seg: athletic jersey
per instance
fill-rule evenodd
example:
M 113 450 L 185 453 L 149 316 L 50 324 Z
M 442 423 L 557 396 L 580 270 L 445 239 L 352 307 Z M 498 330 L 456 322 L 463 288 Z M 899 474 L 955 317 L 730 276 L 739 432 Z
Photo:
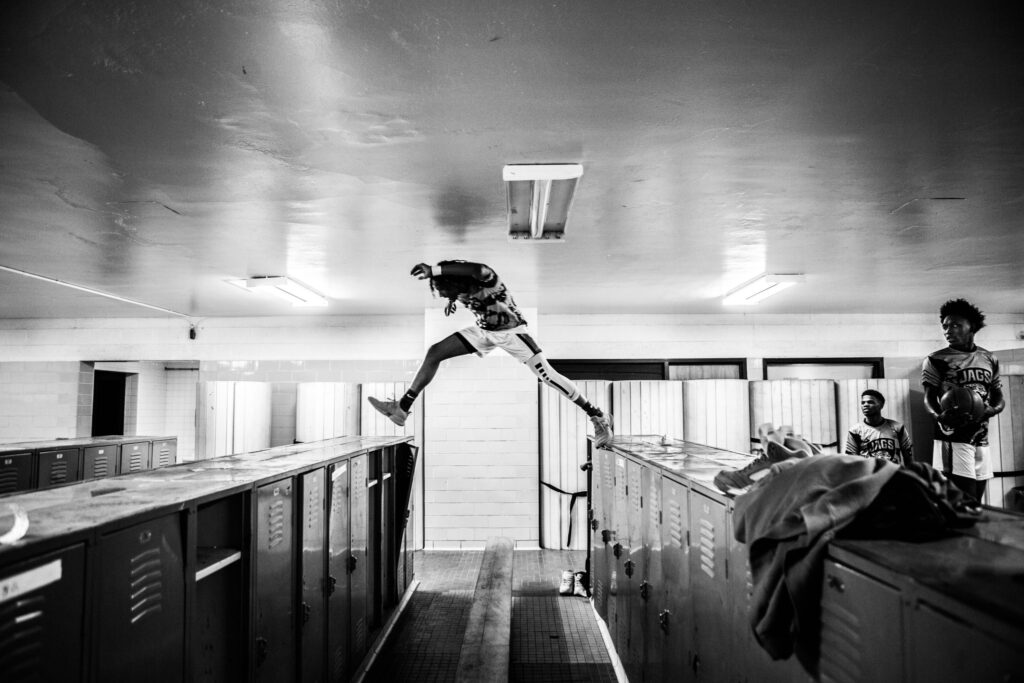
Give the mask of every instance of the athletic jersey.
M 979 394 L 987 405 L 992 389 L 1001 389 L 998 360 L 987 350 L 976 346 L 974 350 L 968 352 L 947 347 L 928 356 L 923 363 L 922 374 L 923 386 L 936 388 L 940 395 L 954 386 L 965 387 Z M 970 423 L 948 431 L 936 422 L 934 438 L 938 440 L 982 446 L 988 446 L 988 420 L 984 419 L 979 423 Z
M 458 300 L 475 314 L 477 324 L 482 330 L 495 331 L 507 330 L 527 324 L 526 320 L 515 304 L 505 285 L 490 267 L 483 266 L 485 279 L 477 279 L 481 287 L 459 295 Z
M 904 425 L 897 421 L 890 419 L 883 419 L 882 423 L 875 427 L 862 420 L 853 426 L 848 433 L 845 448 L 846 454 L 880 458 L 889 460 L 899 465 L 906 465 L 912 462 L 912 446 L 910 436 Z

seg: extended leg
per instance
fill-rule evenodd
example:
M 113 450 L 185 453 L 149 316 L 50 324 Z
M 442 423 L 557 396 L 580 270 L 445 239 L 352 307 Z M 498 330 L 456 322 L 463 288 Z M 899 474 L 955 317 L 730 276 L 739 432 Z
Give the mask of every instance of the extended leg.
M 583 409 L 591 419 L 595 428 L 595 442 L 598 447 L 603 447 L 611 441 L 612 431 L 610 423 L 601 410 L 589 402 L 572 381 L 556 371 L 549 363 L 543 353 L 537 353 L 525 362 L 532 372 L 545 384 L 554 389 Z
M 367 399 L 373 408 L 387 417 L 397 425 L 404 426 L 413 403 L 420 393 L 433 379 L 441 362 L 450 358 L 471 353 L 475 350 L 462 337 L 456 334 L 452 334 L 429 348 L 419 369 L 409 389 L 400 401 L 383 401 L 371 396 Z

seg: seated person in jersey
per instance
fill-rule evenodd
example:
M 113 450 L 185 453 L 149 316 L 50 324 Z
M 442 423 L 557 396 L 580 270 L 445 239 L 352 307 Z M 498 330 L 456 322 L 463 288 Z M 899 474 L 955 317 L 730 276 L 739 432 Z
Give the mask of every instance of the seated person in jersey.
M 378 411 L 400 426 L 404 425 L 415 399 L 432 380 L 441 363 L 447 359 L 470 354 L 483 356 L 498 347 L 524 364 L 544 383 L 577 405 L 588 415 L 594 426 L 596 447 L 605 447 L 613 437 L 610 421 L 597 406 L 591 404 L 574 383 L 553 368 L 529 333 L 526 320 L 496 272 L 484 264 L 449 259 L 432 266 L 423 262 L 414 266 L 410 274 L 422 280 L 428 280 L 432 291 L 447 301 L 445 315 L 453 314 L 460 303 L 476 315 L 476 325 L 459 330 L 431 346 L 405 395 L 399 401 L 386 401 L 368 396 L 368 402 Z
M 913 462 L 912 442 L 907 429 L 901 422 L 883 417 L 882 412 L 885 402 L 884 395 L 873 389 L 868 389 L 861 393 L 860 403 L 863 420 L 852 426 L 847 435 L 845 454 L 886 459 L 900 465 L 907 465 Z
M 925 407 L 935 420 L 933 447 L 933 465 L 951 479 L 956 487 L 980 503 L 984 497 L 988 481 L 993 475 L 988 442 L 988 420 L 1002 411 L 1005 407 L 998 360 L 987 350 L 974 344 L 975 334 L 985 326 L 985 316 L 977 307 L 963 299 L 948 300 L 939 308 L 940 321 L 948 346 L 932 353 L 923 361 L 922 382 L 925 392 Z M 976 393 L 984 403 L 984 413 L 979 420 L 968 419 L 952 410 L 943 410 L 941 396 L 953 386 L 964 387 Z

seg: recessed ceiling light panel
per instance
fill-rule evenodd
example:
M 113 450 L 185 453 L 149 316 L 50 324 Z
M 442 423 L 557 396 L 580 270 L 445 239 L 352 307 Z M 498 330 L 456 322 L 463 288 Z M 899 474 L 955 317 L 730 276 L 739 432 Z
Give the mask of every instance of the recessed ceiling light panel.
M 503 179 L 506 185 L 508 216 L 508 233 L 510 239 L 534 239 L 558 241 L 564 238 L 567 219 L 573 200 L 576 187 L 583 173 L 582 165 L 574 163 L 557 164 L 522 164 L 506 165 L 503 170 Z

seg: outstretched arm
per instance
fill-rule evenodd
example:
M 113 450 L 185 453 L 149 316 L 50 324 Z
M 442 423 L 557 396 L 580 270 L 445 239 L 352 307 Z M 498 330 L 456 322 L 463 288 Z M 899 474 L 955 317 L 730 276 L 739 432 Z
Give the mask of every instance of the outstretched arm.
M 425 263 L 419 263 L 411 270 L 411 274 L 421 280 L 442 275 L 467 276 L 482 282 L 490 280 L 493 276 L 493 272 L 488 266 L 479 263 L 461 262 L 450 262 L 433 266 Z

